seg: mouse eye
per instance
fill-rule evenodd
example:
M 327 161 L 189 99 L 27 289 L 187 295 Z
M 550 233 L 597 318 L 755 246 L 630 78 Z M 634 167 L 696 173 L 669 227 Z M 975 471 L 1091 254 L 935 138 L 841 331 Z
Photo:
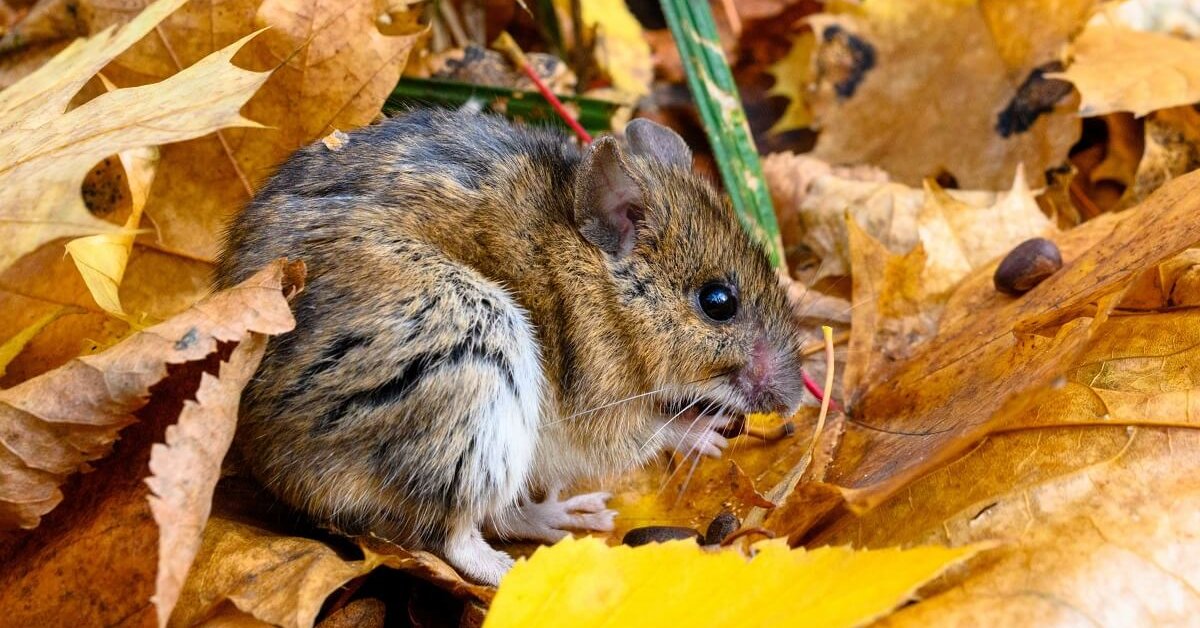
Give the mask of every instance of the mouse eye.
M 698 299 L 700 308 L 705 315 L 714 321 L 721 322 L 727 321 L 733 318 L 737 312 L 738 306 L 738 299 L 732 287 L 724 283 L 718 282 L 711 282 L 701 287 L 698 293 Z

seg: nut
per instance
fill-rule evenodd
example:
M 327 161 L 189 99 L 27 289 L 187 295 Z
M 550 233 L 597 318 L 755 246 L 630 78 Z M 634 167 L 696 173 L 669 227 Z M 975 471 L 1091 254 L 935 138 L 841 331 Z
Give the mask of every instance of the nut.
M 740 522 L 735 514 L 728 510 L 724 510 L 712 520 L 705 533 L 704 540 L 704 545 L 719 545 L 724 539 L 737 530 L 740 526 Z
M 997 268 L 993 278 L 996 289 L 1001 292 L 1016 296 L 1026 293 L 1061 268 L 1063 264 L 1061 254 L 1057 246 L 1051 241 L 1044 238 L 1034 238 L 1019 244 L 1003 259 Z
M 622 539 L 622 543 L 628 546 L 634 547 L 657 542 L 685 539 L 695 539 L 700 540 L 701 536 L 694 528 L 673 526 L 646 526 L 629 530 Z

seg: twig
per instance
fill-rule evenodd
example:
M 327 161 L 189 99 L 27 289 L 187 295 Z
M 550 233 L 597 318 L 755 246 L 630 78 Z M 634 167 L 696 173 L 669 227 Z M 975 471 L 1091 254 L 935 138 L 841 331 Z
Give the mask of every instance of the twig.
M 512 37 L 506 32 L 502 32 L 493 43 L 493 47 L 501 52 L 532 81 L 537 89 L 550 104 L 555 111 L 573 130 L 584 145 L 592 142 L 592 138 L 543 81 L 529 63 L 523 52 Z

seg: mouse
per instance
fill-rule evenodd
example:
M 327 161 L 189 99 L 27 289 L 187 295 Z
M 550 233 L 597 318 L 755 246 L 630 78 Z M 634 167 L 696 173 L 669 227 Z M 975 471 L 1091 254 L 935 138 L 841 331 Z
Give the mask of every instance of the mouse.
M 605 135 L 583 147 L 559 129 L 515 123 L 495 114 L 420 107 L 339 136 L 341 142 L 315 142 L 290 156 L 228 226 L 214 274 L 215 289 L 230 288 L 277 258 L 301 259 L 307 266 L 306 288 L 294 298 L 295 331 L 272 338 L 256 374 L 243 392 L 234 447 L 254 480 L 312 521 L 347 534 L 368 534 L 437 554 L 470 580 L 495 586 L 514 563 L 511 556 L 492 545 L 501 539 L 554 543 L 572 532 L 612 531 L 615 515 L 604 492 L 563 496 L 573 484 L 628 472 L 671 450 L 687 456 L 720 456 L 730 441 L 719 432 L 748 413 L 796 411 L 802 395 L 800 331 L 762 245 L 752 241 L 713 182 L 693 171 L 690 147 L 672 129 L 642 118 L 627 124 L 623 136 Z

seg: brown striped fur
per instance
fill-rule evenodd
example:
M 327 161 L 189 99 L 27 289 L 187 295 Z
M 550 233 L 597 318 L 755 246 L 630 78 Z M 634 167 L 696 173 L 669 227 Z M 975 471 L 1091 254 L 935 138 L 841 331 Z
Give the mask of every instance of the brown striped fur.
M 352 133 L 337 151 L 318 142 L 295 153 L 232 224 L 216 275 L 216 287 L 232 286 L 278 256 L 304 259 L 309 269 L 307 288 L 296 300 L 297 329 L 272 341 L 258 374 L 245 393 L 237 445 L 259 482 L 310 516 L 349 532 L 369 532 L 440 552 L 475 579 L 494 582 L 508 564 L 481 547 L 478 528 L 524 496 L 632 468 L 681 437 L 677 426 L 662 430 L 664 401 L 712 397 L 736 412 L 793 408 L 799 399 L 797 334 L 782 292 L 763 252 L 747 238 L 726 201 L 684 164 L 682 141 L 658 128 L 621 145 L 606 139 L 583 151 L 557 132 L 521 127 L 491 116 L 435 110 L 417 110 Z M 606 251 L 605 226 L 588 221 L 621 184 L 597 176 L 601 165 L 628 177 L 622 193 L 637 196 L 638 220 L 628 253 Z M 715 324 L 698 311 L 696 290 L 716 278 L 736 284 L 742 306 L 733 322 Z M 759 354 L 755 393 L 745 384 Z M 666 387 L 660 394 L 613 402 Z

